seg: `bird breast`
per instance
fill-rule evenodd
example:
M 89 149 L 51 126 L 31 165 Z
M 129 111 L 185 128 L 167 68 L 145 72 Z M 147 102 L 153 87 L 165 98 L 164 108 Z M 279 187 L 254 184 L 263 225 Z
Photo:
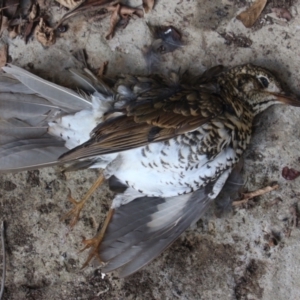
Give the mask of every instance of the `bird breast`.
M 241 154 L 248 143 L 248 133 L 245 138 L 234 144 L 232 138 L 235 138 L 235 126 L 228 127 L 226 123 L 219 119 L 213 121 L 203 125 L 195 131 L 184 134 L 164 142 L 153 143 L 146 146 L 126 151 L 119 153 L 118 159 L 118 163 L 112 163 L 105 169 L 105 175 L 107 178 L 114 175 L 124 184 L 147 196 L 164 197 L 171 197 L 182 194 L 189 193 L 207 185 L 207 184 L 216 180 L 227 170 L 231 169 L 234 164 L 238 161 Z

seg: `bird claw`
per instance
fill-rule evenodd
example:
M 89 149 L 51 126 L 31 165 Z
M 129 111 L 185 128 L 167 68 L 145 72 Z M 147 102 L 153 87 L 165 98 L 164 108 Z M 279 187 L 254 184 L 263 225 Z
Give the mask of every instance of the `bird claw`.
M 71 228 L 73 228 L 76 224 L 78 221 L 80 213 L 84 205 L 84 202 L 86 201 L 77 201 L 71 196 L 71 192 L 69 189 L 68 200 L 75 206 L 61 218 L 61 221 L 71 218 L 70 225 Z
M 87 249 L 91 248 L 95 248 L 96 245 L 97 247 L 97 237 L 93 237 L 95 238 L 87 239 L 83 239 L 82 242 L 85 246 L 83 247 L 85 248 L 83 248 L 79 251 L 80 253 Z
M 82 243 L 85 244 L 84 248 L 83 248 L 78 252 L 82 252 L 85 250 L 89 248 L 91 248 L 91 250 L 86 260 L 81 268 L 82 269 L 83 269 L 89 264 L 92 259 L 96 257 L 99 261 L 101 264 L 102 262 L 102 261 L 99 254 L 99 248 L 101 244 L 102 238 L 98 239 L 100 238 L 97 236 L 96 237 L 89 239 L 83 239 Z
M 85 268 L 94 257 L 96 257 L 100 262 L 100 263 L 104 262 L 101 259 L 99 254 L 100 246 L 102 242 L 108 226 L 111 220 L 114 213 L 114 209 L 110 209 L 108 213 L 101 229 L 95 237 L 90 239 L 83 239 L 83 244 L 85 244 L 84 248 L 79 251 L 82 252 L 87 249 L 91 247 L 91 250 L 86 260 L 81 269 Z
M 73 228 L 78 221 L 80 213 L 85 203 L 99 186 L 103 183 L 105 179 L 103 175 L 104 174 L 101 174 L 84 196 L 81 201 L 76 201 L 71 195 L 71 191 L 69 190 L 68 198 L 70 202 L 74 205 L 73 209 L 71 210 L 62 217 L 61 220 L 65 220 L 66 219 L 71 218 L 70 227 Z

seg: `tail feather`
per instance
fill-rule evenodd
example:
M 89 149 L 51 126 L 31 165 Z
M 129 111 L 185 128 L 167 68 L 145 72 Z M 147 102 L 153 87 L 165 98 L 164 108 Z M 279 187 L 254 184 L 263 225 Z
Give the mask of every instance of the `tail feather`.
M 8 143 L 0 147 L 0 172 L 2 173 L 34 169 L 45 167 L 57 164 L 57 159 L 60 155 L 66 151 L 63 141 L 59 141 L 54 139 L 50 136 L 46 136 L 46 137 L 34 139 L 20 140 Z
M 86 139 L 101 117 L 110 107 L 114 99 L 112 90 L 103 82 L 95 77 L 87 70 L 81 70 L 69 69 L 80 87 L 92 96 L 88 96 L 83 92 L 77 92 L 55 84 L 41 78 L 23 69 L 13 65 L 9 65 L 2 68 L 6 73 L 0 75 L 0 173 L 25 170 L 39 168 L 57 164 L 60 156 L 82 140 Z M 93 166 L 94 160 L 84 162 L 71 161 L 69 168 L 74 169 Z M 68 129 L 75 131 L 70 136 Z
M 33 95 L 6 93 L 1 93 L 0 104 L 0 118 L 5 119 L 15 118 L 22 119 L 26 119 L 39 116 L 46 116 L 50 110 L 54 109 L 58 109 L 58 107 L 53 105 L 44 99 L 36 96 L 37 95 Z
M 12 75 L 10 75 L 6 73 L 7 74 L 0 74 L 0 83 L 1 81 L 0 89 L 0 93 L 8 93 L 12 91 L 14 91 L 14 93 L 29 94 L 34 94 L 35 92 L 23 84 Z
M 30 89 L 42 97 L 46 98 L 53 104 L 63 108 L 67 109 L 67 111 L 76 111 L 84 109 L 90 109 L 92 105 L 90 101 L 84 98 L 74 91 L 69 89 L 50 82 L 39 77 L 23 69 L 13 65 L 9 65 L 2 68 L 5 72 L 13 76 Z
M 74 112 L 83 109 L 91 109 L 91 102 L 73 91 L 54 84 L 38 77 L 16 66 L 10 65 L 2 69 L 7 73 L 0 76 L 0 91 L 1 95 L 0 100 L 0 173 L 18 171 L 39 168 L 57 164 L 57 158 L 68 150 L 65 146 L 65 141 L 58 137 L 52 136 L 48 133 L 48 123 L 63 113 Z
M 44 136 L 47 132 L 47 127 L 45 126 L 38 127 L 34 127 L 23 121 L 18 119 L 11 119 L 7 120 L 0 120 L 0 145 L 3 145 L 7 143 L 19 140 L 26 139 L 30 139 Z

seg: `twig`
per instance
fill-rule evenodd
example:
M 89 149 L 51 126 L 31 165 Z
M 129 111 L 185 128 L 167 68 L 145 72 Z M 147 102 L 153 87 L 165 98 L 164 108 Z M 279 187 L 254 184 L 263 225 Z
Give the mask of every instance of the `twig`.
M 257 190 L 252 192 L 243 194 L 242 200 L 237 201 L 233 201 L 232 204 L 234 206 L 238 206 L 248 202 L 248 200 L 257 196 L 259 196 L 267 193 L 274 190 L 278 189 L 279 185 L 277 184 L 273 186 L 268 186 L 264 188 L 260 189 Z
M 290 208 L 290 212 L 292 216 L 292 220 L 293 226 L 295 229 L 298 225 L 298 217 L 297 204 L 293 204 Z
M 285 234 L 286 237 L 290 237 L 292 230 L 298 226 L 298 221 L 299 215 L 297 205 L 295 202 L 289 209 L 292 216 L 292 220 L 289 222 L 292 227 L 287 228 Z
M 6 259 L 5 242 L 4 226 L 4 222 L 3 220 L 1 227 L 1 240 L 3 256 L 3 267 L 2 276 L 1 285 L 0 296 L 0 300 L 1 300 L 4 292 L 5 283 L 6 271 Z
M 17 4 L 13 4 L 5 7 L 0 8 L 0 12 L 1 11 L 5 9 L 9 8 L 13 6 L 18 6 L 19 4 L 20 3 L 15 3 Z

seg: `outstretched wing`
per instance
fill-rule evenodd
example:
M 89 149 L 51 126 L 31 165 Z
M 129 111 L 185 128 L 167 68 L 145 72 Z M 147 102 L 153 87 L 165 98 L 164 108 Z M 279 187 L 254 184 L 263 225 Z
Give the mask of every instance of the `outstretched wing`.
M 198 221 L 205 212 L 213 200 L 209 195 L 215 188 L 216 181 L 192 193 L 169 198 L 151 197 L 140 197 L 126 204 L 115 208 L 114 216 L 109 224 L 99 250 L 99 255 L 102 261 L 107 263 L 102 272 L 108 272 L 120 269 L 120 276 L 125 277 L 137 271 L 154 259 L 176 240 L 190 225 Z M 218 203 L 224 207 L 228 205 L 237 194 L 242 182 L 242 176 L 241 172 L 243 163 L 242 161 L 233 168 L 223 187 L 224 182 L 218 188 L 222 188 L 222 194 Z M 114 177 L 110 183 L 114 183 L 120 186 Z
M 108 263 L 102 270 L 106 273 L 121 268 L 119 275 L 121 277 L 125 277 L 137 271 L 154 259 L 176 240 L 190 225 L 198 220 L 212 201 L 208 196 L 207 187 L 190 194 L 170 198 L 148 197 L 144 197 L 138 198 L 125 205 L 121 206 L 117 208 L 107 229 L 104 239 L 101 244 L 99 252 L 101 260 Z
M 224 109 L 224 104 L 221 98 L 212 88 L 212 84 L 207 84 L 187 86 L 179 83 L 175 80 L 168 82 L 162 78 L 126 76 L 116 84 L 116 109 L 110 114 L 105 122 L 101 123 L 94 129 L 90 140 L 65 154 L 60 158 L 63 162 L 68 161 L 127 150 L 145 145 L 152 142 L 162 141 L 167 140 L 183 133 L 192 131 L 222 113 Z

